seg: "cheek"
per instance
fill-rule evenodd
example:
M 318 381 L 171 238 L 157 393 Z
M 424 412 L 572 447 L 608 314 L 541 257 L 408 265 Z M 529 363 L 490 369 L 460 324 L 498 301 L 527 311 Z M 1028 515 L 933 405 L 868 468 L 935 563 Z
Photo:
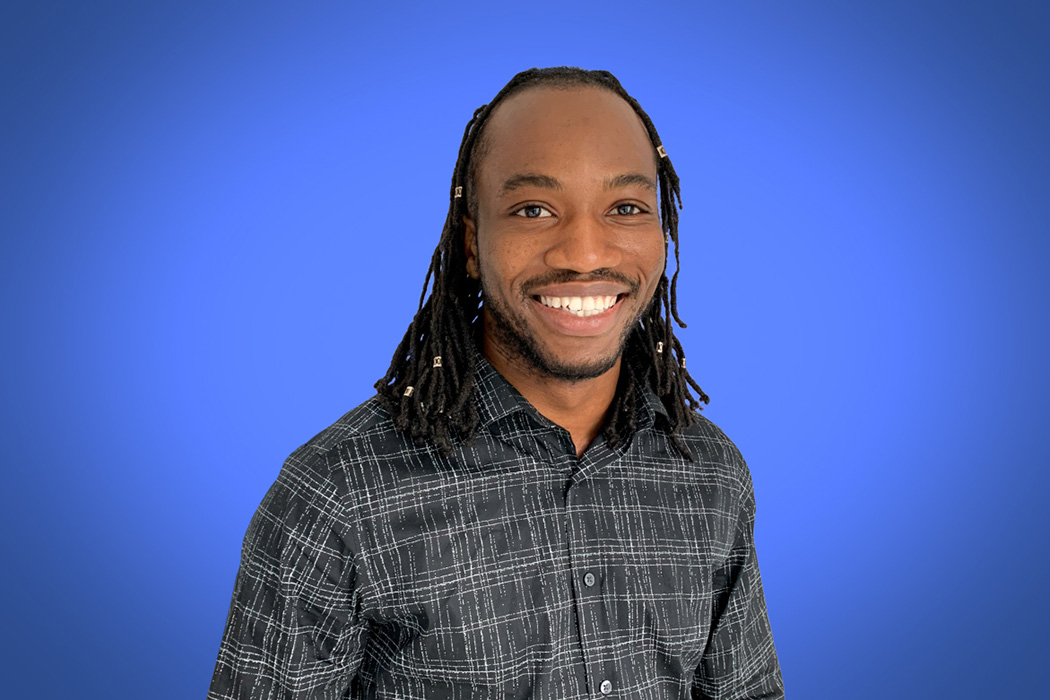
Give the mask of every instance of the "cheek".
M 508 262 L 507 252 L 498 246 L 488 245 L 479 245 L 478 250 L 477 262 L 480 280 L 486 295 L 491 298 L 498 297 L 509 297 L 508 288 L 514 283 L 514 271 L 507 268 Z
M 665 270 L 668 253 L 662 231 L 654 235 L 647 235 L 630 254 L 636 262 L 653 289 Z
M 536 273 L 536 259 L 542 260 L 542 255 L 538 256 L 525 241 L 511 237 L 492 236 L 487 239 L 479 239 L 478 260 L 489 285 L 497 285 L 503 287 L 510 287 Z
M 651 301 L 665 272 L 666 266 L 666 256 L 661 232 L 659 245 L 638 252 L 637 256 L 645 290 L 643 294 L 644 299 Z

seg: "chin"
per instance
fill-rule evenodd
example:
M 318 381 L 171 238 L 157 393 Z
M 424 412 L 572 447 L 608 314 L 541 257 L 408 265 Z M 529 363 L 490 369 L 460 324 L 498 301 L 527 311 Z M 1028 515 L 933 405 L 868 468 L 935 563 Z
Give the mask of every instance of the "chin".
M 578 382 L 597 378 L 604 375 L 615 367 L 622 354 L 622 347 L 604 357 L 566 358 L 538 345 L 534 342 L 526 340 L 523 342 L 515 342 L 509 345 L 522 362 L 538 374 L 563 381 Z M 519 335 L 515 340 L 523 341 Z
M 560 380 L 574 382 L 589 380 L 602 376 L 614 367 L 618 358 L 594 364 L 562 365 L 548 365 L 539 368 L 544 374 Z
M 535 330 L 507 311 L 501 305 L 490 300 L 486 307 L 492 321 L 486 323 L 486 332 L 491 332 L 496 344 L 519 363 L 521 367 L 540 376 L 563 381 L 578 382 L 601 377 L 615 367 L 623 352 L 629 328 L 622 329 L 618 342 L 611 347 L 609 342 L 603 342 L 605 354 L 582 352 L 577 348 L 559 352 L 543 344 L 537 339 Z

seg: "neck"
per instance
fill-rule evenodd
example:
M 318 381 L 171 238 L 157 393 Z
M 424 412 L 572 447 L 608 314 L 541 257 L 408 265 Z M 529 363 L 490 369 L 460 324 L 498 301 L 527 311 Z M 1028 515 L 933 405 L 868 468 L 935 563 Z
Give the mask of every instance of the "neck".
M 486 337 L 483 343 L 483 354 L 492 366 L 545 417 L 568 431 L 573 441 L 577 456 L 581 456 L 601 430 L 617 390 L 622 358 L 618 358 L 614 366 L 602 375 L 591 379 L 571 381 L 554 377 L 524 363 L 493 343 Z

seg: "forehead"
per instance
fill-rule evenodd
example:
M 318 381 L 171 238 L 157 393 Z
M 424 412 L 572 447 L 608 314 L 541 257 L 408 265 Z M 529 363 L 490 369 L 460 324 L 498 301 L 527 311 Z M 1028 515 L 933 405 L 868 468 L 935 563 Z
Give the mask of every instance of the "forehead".
M 547 173 L 554 170 L 581 175 L 592 170 L 655 173 L 656 159 L 654 148 L 640 118 L 626 101 L 615 93 L 595 87 L 552 88 L 539 86 L 512 95 L 496 107 L 485 126 L 483 156 L 478 166 L 483 181 L 510 171 Z

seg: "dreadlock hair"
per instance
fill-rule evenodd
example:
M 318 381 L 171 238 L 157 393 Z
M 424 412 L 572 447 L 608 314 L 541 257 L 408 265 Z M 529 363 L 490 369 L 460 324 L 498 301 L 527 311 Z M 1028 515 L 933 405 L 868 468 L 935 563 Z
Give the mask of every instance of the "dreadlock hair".
M 665 238 L 665 261 L 668 241 L 673 241 L 676 269 L 670 281 L 664 272 L 649 306 L 627 337 L 619 387 L 602 433 L 611 448 L 623 445 L 637 427 L 637 395 L 642 382 L 652 388 L 667 410 L 672 441 L 689 459 L 693 457 L 678 435 L 699 419 L 695 411 L 710 400 L 686 370 L 684 349 L 672 330 L 672 320 L 685 329 L 677 310 L 676 286 L 679 270 L 677 203 L 681 207 L 679 180 L 649 116 L 611 73 L 570 67 L 529 68 L 515 75 L 489 103 L 476 109 L 464 132 L 452 178 L 448 214 L 423 285 L 417 313 L 393 355 L 387 374 L 375 383 L 379 401 L 401 431 L 418 443 L 430 441 L 447 454 L 453 440 L 472 440 L 477 433 L 479 418 L 474 399 L 475 379 L 470 353 L 463 350 L 474 342 L 474 325 L 481 311 L 481 284 L 466 274 L 463 215 L 476 216 L 478 199 L 475 185 L 478 162 L 488 149 L 482 134 L 488 118 L 504 98 L 532 87 L 597 87 L 618 94 L 635 110 L 649 135 L 657 165 L 661 220 Z

